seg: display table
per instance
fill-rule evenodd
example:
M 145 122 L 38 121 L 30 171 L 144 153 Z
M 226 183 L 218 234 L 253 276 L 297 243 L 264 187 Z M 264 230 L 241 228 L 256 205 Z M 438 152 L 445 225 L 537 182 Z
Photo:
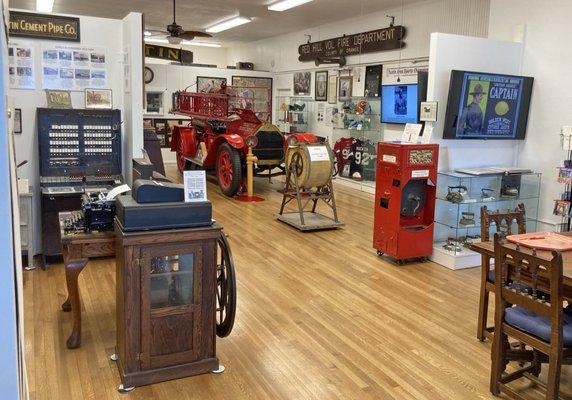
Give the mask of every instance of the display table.
M 81 343 L 81 305 L 78 284 L 78 278 L 90 258 L 111 256 L 115 256 L 115 233 L 112 231 L 84 233 L 85 232 L 73 233 L 66 233 L 64 230 L 64 221 L 71 216 L 70 212 L 59 213 L 61 241 L 64 258 L 66 282 L 68 293 L 68 297 L 61 307 L 63 311 L 67 312 L 72 311 L 73 325 L 72 331 L 66 343 L 67 347 L 71 349 L 79 347 Z
M 570 301 L 572 298 L 572 251 L 561 252 L 563 260 L 563 275 L 564 297 Z M 494 258 L 494 241 L 486 241 L 477 243 L 471 244 L 470 249 L 486 257 Z M 537 254 L 542 257 L 551 258 L 551 251 L 537 251 Z M 572 236 L 572 232 L 561 233 L 566 236 Z M 523 275 L 522 283 L 526 284 L 526 277 Z M 508 242 L 508 244 L 512 245 L 516 248 L 515 244 Z M 540 285 L 538 289 L 543 289 Z

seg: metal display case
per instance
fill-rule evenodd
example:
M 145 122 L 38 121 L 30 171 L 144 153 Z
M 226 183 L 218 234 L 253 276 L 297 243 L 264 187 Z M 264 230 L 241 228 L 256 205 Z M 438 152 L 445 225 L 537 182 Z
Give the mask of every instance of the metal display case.
M 483 175 L 477 176 L 454 172 L 438 173 L 435 221 L 434 248 L 433 260 L 452 269 L 456 269 L 480 265 L 480 256 L 467 248 L 467 244 L 480 241 L 481 230 L 480 217 L 481 206 L 486 206 L 490 210 L 499 210 L 503 211 L 516 209 L 519 204 L 523 204 L 526 212 L 526 227 L 528 232 L 536 231 L 541 180 L 541 174 L 533 172 L 529 173 Z M 494 234 L 496 227 L 492 226 L 490 234 Z M 517 231 L 515 226 L 512 231 Z

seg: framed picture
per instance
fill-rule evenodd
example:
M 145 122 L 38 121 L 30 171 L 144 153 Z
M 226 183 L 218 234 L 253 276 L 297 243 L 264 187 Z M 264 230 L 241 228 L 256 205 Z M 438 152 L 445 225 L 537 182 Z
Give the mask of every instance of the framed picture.
M 196 93 L 221 93 L 222 88 L 223 84 L 225 87 L 227 83 L 227 78 L 209 77 L 204 77 L 198 76 L 196 80 Z
M 85 88 L 85 109 L 112 109 L 112 89 L 93 89 Z
M 163 114 L 163 92 L 146 92 L 146 107 L 145 112 L 148 114 Z
M 243 76 L 232 76 L 232 87 L 235 92 L 236 100 L 232 100 L 237 104 L 231 104 L 238 108 L 245 108 L 252 109 L 259 118 L 266 121 L 272 121 L 272 95 L 273 83 L 272 78 Z
M 311 79 L 311 72 L 295 72 L 293 76 L 293 89 L 294 95 L 310 95 Z
M 338 88 L 337 85 L 337 81 L 338 77 L 334 75 L 330 76 L 329 75 L 328 84 L 328 91 L 327 95 L 329 104 L 336 104 L 337 100 L 337 92 Z
M 380 89 L 382 82 L 382 65 L 373 65 L 371 66 L 366 66 L 364 96 L 367 97 L 380 97 Z
M 315 101 L 327 101 L 328 97 L 328 71 L 315 71 Z
M 344 76 L 339 78 L 339 83 L 338 100 L 341 101 L 347 101 L 351 99 L 352 93 L 353 77 L 351 76 Z
M 15 108 L 14 111 L 13 129 L 13 133 L 22 133 L 22 124 L 21 109 L 19 108 Z
M 47 106 L 49 108 L 59 108 L 70 109 L 72 108 L 71 97 L 70 91 L 62 90 L 46 90 Z

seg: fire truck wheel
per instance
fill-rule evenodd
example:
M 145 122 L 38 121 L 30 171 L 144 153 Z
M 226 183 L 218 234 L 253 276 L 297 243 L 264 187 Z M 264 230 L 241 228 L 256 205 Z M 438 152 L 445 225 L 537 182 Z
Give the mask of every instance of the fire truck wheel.
M 234 196 L 240 188 L 242 167 L 240 157 L 237 151 L 227 143 L 223 143 L 219 148 L 217 153 L 216 168 L 218 182 L 223 194 L 230 197 Z

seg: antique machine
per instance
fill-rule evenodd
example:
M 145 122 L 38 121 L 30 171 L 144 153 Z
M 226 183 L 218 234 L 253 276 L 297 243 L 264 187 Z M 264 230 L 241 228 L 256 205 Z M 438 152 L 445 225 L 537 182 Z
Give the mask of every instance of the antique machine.
M 119 392 L 128 392 L 139 386 L 205 373 L 222 373 L 224 369 L 216 355 L 216 336 L 225 337 L 230 334 L 234 323 L 236 304 L 236 287 L 233 261 L 228 241 L 220 225 L 213 221 L 210 202 L 187 203 L 180 201 L 164 201 L 170 197 L 177 198 L 174 188 L 163 191 L 165 186 L 148 187 L 152 181 L 137 182 L 134 186 L 140 186 L 129 195 L 118 196 L 115 222 L 116 242 L 116 257 L 117 335 L 116 352 L 110 358 L 117 363 L 122 383 L 119 387 Z M 166 211 L 178 218 L 170 223 L 159 212 Z M 161 202 L 153 203 L 151 197 L 155 195 Z M 140 192 L 146 186 L 145 193 Z
M 286 158 L 286 179 L 280 211 L 276 216 L 278 220 L 293 226 L 302 231 L 338 228 L 344 225 L 338 218 L 332 182 L 332 177 L 334 173 L 334 154 L 327 143 L 297 143 L 294 137 L 290 137 Z M 334 217 L 329 217 L 317 212 L 317 206 L 320 201 L 331 209 Z M 292 201 L 296 201 L 297 211 L 284 213 L 286 205 Z
M 419 144 L 392 142 L 379 142 L 378 147 L 377 158 L 373 245 L 379 255 L 387 254 L 397 260 L 401 264 L 404 260 L 416 258 L 426 258 L 432 254 L 438 156 L 438 144 Z
M 37 123 L 39 150 L 39 165 L 41 193 L 42 251 L 45 266 L 47 262 L 61 254 L 60 230 L 58 212 L 80 210 L 82 206 L 82 197 L 84 193 L 106 190 L 123 182 L 121 158 L 121 114 L 119 110 L 61 109 L 37 108 Z
M 180 171 L 193 168 L 214 169 L 221 189 L 224 194 L 231 197 L 243 189 L 245 185 L 243 173 L 249 146 L 256 158 L 254 173 L 258 175 L 271 176 L 284 173 L 284 158 L 286 147 L 285 137 L 276 126 L 268 122 L 271 116 L 271 102 L 263 101 L 254 97 L 254 90 L 268 90 L 268 98 L 272 98 L 270 89 L 251 87 L 223 86 L 220 93 L 193 93 L 184 91 L 175 93 L 173 112 L 191 117 L 191 122 L 186 126 L 175 126 L 171 137 L 171 151 L 177 152 L 177 164 Z M 316 135 L 309 133 L 297 133 L 288 136 L 295 136 L 298 142 L 317 142 Z M 272 172 L 278 167 L 281 172 Z

